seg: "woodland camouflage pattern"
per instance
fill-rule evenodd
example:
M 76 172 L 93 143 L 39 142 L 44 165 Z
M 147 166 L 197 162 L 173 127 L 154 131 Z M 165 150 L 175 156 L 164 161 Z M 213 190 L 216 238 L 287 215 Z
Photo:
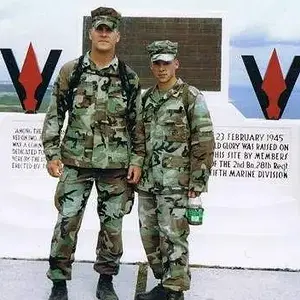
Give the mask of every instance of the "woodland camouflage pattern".
M 113 30 L 117 29 L 118 30 L 120 24 L 121 18 L 121 14 L 116 11 L 115 9 L 106 7 L 100 7 L 90 12 L 92 13 L 91 14 L 92 20 L 92 26 L 97 29 L 98 25 L 104 24 L 111 28 Z
M 74 91 L 74 99 L 65 134 L 61 138 L 61 132 L 68 108 L 66 97 L 68 83 L 77 60 L 69 62 L 63 66 L 54 85 L 53 95 L 45 118 L 42 136 L 42 140 L 47 161 L 59 159 L 64 163 L 63 173 L 60 177 L 55 194 L 55 205 L 59 213 L 51 244 L 50 263 L 50 268 L 47 274 L 51 280 L 66 279 L 71 279 L 71 268 L 77 243 L 77 236 L 82 220 L 87 201 L 91 192 L 93 184 L 95 183 L 98 196 L 98 213 L 100 220 L 101 229 L 99 233 L 97 248 L 97 259 L 94 267 L 96 271 L 102 274 L 118 274 L 119 264 L 123 251 L 122 240 L 122 220 L 124 215 L 130 212 L 133 202 L 134 194 L 132 186 L 127 183 L 127 166 L 132 165 L 142 166 L 145 153 L 145 140 L 140 103 L 140 89 L 138 76 L 126 65 L 132 91 L 128 114 L 126 94 L 122 87 L 119 76 L 110 77 L 107 73 L 114 75 L 118 74 L 118 58 L 114 59 L 108 68 L 96 71 L 96 66 L 89 58 L 89 52 L 84 57 L 83 65 L 87 68 L 80 78 L 80 83 Z
M 184 84 L 182 80 L 178 79 L 174 87 L 161 97 L 155 87 L 151 89 L 146 100 L 144 96 L 142 100 L 143 106 L 143 116 L 146 138 L 146 153 L 142 179 L 139 185 L 139 189 L 157 194 L 168 194 L 177 193 L 181 191 L 193 190 L 199 192 L 203 192 L 207 191 L 207 185 L 213 161 L 214 139 L 212 122 L 203 95 L 195 87 Z
M 81 76 L 80 83 L 75 91 L 72 113 L 69 119 L 69 124 L 63 139 L 60 143 L 62 129 L 68 105 L 66 98 L 66 93 L 68 89 L 68 81 L 76 61 L 69 62 L 63 66 L 55 83 L 52 97 L 44 123 L 42 135 L 42 140 L 47 161 L 61 159 L 64 164 L 87 168 L 100 168 L 105 169 L 126 168 L 130 165 L 142 166 L 145 152 L 144 137 L 144 130 L 141 111 L 139 82 L 136 73 L 127 66 L 127 70 L 133 92 L 128 123 L 126 125 L 126 93 L 122 90 L 120 78 L 101 76 L 94 73 L 96 66 L 89 58 L 88 52 L 84 58 L 83 65 L 89 69 Z M 116 59 L 105 72 L 118 74 L 118 61 Z
M 178 49 L 178 43 L 176 42 L 172 42 L 168 40 L 164 40 L 160 41 L 155 41 L 148 45 L 147 48 L 148 53 L 152 62 L 159 60 L 167 61 L 171 61 L 172 60 L 176 57 Z
M 112 275 L 118 274 L 120 259 L 123 253 L 122 240 L 122 219 L 124 215 L 130 212 L 133 202 L 133 191 L 127 183 L 126 179 L 127 173 L 126 169 L 120 170 L 110 170 L 88 169 L 74 167 L 64 166 L 63 173 L 58 183 L 55 195 L 55 205 L 59 213 L 52 240 L 50 257 L 49 261 L 50 265 L 47 275 L 51 280 L 71 280 L 71 265 L 74 261 L 74 256 L 76 248 L 78 234 L 87 202 L 91 192 L 94 181 L 98 195 L 97 202 L 97 210 L 100 220 L 101 229 L 99 233 L 97 249 L 96 253 L 97 257 L 94 268 L 97 272 Z
M 154 195 L 150 193 L 139 191 L 139 198 L 138 207 L 140 222 L 140 231 L 143 244 L 147 257 L 150 266 L 153 271 L 155 278 L 161 279 L 164 287 L 177 291 L 189 290 L 190 286 L 191 276 L 189 266 L 189 258 L 188 243 L 187 239 L 190 231 L 188 223 L 185 217 L 186 207 L 188 199 L 186 194 L 158 195 Z
M 161 279 L 164 287 L 177 291 L 184 291 L 190 288 L 189 252 L 188 245 L 189 226 L 185 215 L 188 202 L 188 190 L 203 192 L 207 191 L 207 184 L 213 160 L 214 140 L 212 121 L 203 96 L 195 87 L 188 85 L 179 78 L 171 90 L 161 95 L 156 87 L 146 91 L 142 98 L 143 108 L 143 118 L 145 126 L 146 140 L 146 155 L 143 170 L 142 180 L 138 186 L 139 190 L 139 206 L 138 210 L 139 216 L 141 237 L 149 264 L 156 278 Z

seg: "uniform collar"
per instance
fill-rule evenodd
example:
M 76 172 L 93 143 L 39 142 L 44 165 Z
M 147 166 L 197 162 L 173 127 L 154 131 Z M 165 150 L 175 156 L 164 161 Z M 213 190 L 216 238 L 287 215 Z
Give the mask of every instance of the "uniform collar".
M 91 59 L 90 56 L 90 51 L 88 51 L 85 55 L 83 61 L 83 67 L 90 67 L 92 69 L 99 69 Z M 118 60 L 117 56 L 114 56 L 114 57 L 110 63 L 106 66 L 100 69 L 108 69 L 112 68 L 115 71 L 119 70 L 118 69 L 119 60 Z
M 182 86 L 184 83 L 181 78 L 178 78 L 177 80 L 171 89 L 166 92 L 163 97 L 165 99 L 167 99 L 172 96 L 177 98 L 180 94 L 179 91 L 181 90 Z M 156 90 L 154 89 L 158 89 L 158 85 L 154 86 L 151 92 L 153 93 Z

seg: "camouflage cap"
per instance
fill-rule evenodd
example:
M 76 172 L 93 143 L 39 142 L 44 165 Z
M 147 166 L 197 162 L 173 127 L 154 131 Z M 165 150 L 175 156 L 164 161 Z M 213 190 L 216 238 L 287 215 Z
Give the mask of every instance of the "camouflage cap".
M 176 57 L 178 48 L 178 43 L 176 42 L 172 42 L 168 40 L 163 40 L 161 41 L 155 41 L 150 44 L 147 46 L 147 50 L 150 56 L 151 61 L 153 62 L 158 60 L 167 61 L 172 61 Z
M 116 11 L 115 9 L 106 7 L 100 7 L 96 9 L 91 11 L 92 22 L 92 26 L 96 29 L 101 25 L 103 24 L 108 26 L 112 30 L 118 29 L 121 19 L 121 14 Z

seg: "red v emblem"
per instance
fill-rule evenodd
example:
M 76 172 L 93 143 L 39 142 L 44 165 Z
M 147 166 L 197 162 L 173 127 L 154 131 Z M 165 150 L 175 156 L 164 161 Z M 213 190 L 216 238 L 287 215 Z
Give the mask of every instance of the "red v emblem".
M 26 97 L 23 101 L 26 112 L 35 112 L 38 101 L 35 98 L 35 92 L 37 88 L 42 82 L 42 77 L 39 68 L 35 53 L 31 43 L 30 43 L 26 57 L 19 77 L 19 81 L 22 85 L 26 93 Z
M 266 109 L 268 115 L 270 119 L 278 119 L 280 114 L 279 100 L 281 95 L 287 88 L 283 75 L 277 54 L 275 49 L 274 49 L 266 71 L 262 85 L 262 89 L 266 94 L 268 96 L 269 104 Z
M 28 113 L 33 113 L 37 112 L 44 96 L 56 66 L 62 50 L 51 50 L 41 74 L 35 52 L 31 43 L 30 44 L 22 67 L 21 74 L 20 72 L 13 53 L 11 49 L 0 49 L 9 73 L 23 109 Z
M 286 76 L 284 80 L 276 50 L 274 48 L 263 80 L 262 78 L 254 57 L 250 55 L 243 55 L 242 58 L 254 90 L 262 110 L 266 119 L 273 119 L 277 120 L 281 118 L 289 98 L 299 75 L 300 71 L 300 56 L 295 56 Z

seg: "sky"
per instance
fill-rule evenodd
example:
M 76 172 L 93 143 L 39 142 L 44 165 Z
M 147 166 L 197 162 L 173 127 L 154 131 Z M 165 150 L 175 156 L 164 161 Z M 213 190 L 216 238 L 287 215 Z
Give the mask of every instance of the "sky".
M 230 50 L 230 64 L 231 70 L 230 79 L 242 84 L 247 80 L 245 76 L 241 76 L 240 72 L 244 72 L 240 58 L 241 54 L 253 54 L 257 58 L 257 62 L 262 64 L 262 70 L 270 57 L 274 42 L 284 53 L 283 69 L 288 69 L 293 56 L 297 54 L 300 43 L 300 19 L 298 15 L 300 4 L 299 0 L 253 0 L 249 1 L 243 0 L 212 0 L 208 1 L 198 0 L 187 0 L 185 6 L 182 0 L 151 1 L 133 0 L 116 0 L 106 1 L 84 0 L 29 0 L 25 1 L 15 0 L 0 0 L 0 48 L 11 48 L 21 69 L 30 41 L 37 54 L 41 70 L 51 49 L 63 49 L 57 68 L 63 63 L 80 55 L 82 38 L 82 23 L 84 15 L 89 15 L 91 10 L 101 5 L 113 7 L 119 11 L 125 16 L 183 16 L 201 16 L 213 12 L 225 16 L 229 29 L 231 43 Z M 0 80 L 9 80 L 8 72 L 0 55 Z M 263 47 L 255 45 L 263 42 Z

